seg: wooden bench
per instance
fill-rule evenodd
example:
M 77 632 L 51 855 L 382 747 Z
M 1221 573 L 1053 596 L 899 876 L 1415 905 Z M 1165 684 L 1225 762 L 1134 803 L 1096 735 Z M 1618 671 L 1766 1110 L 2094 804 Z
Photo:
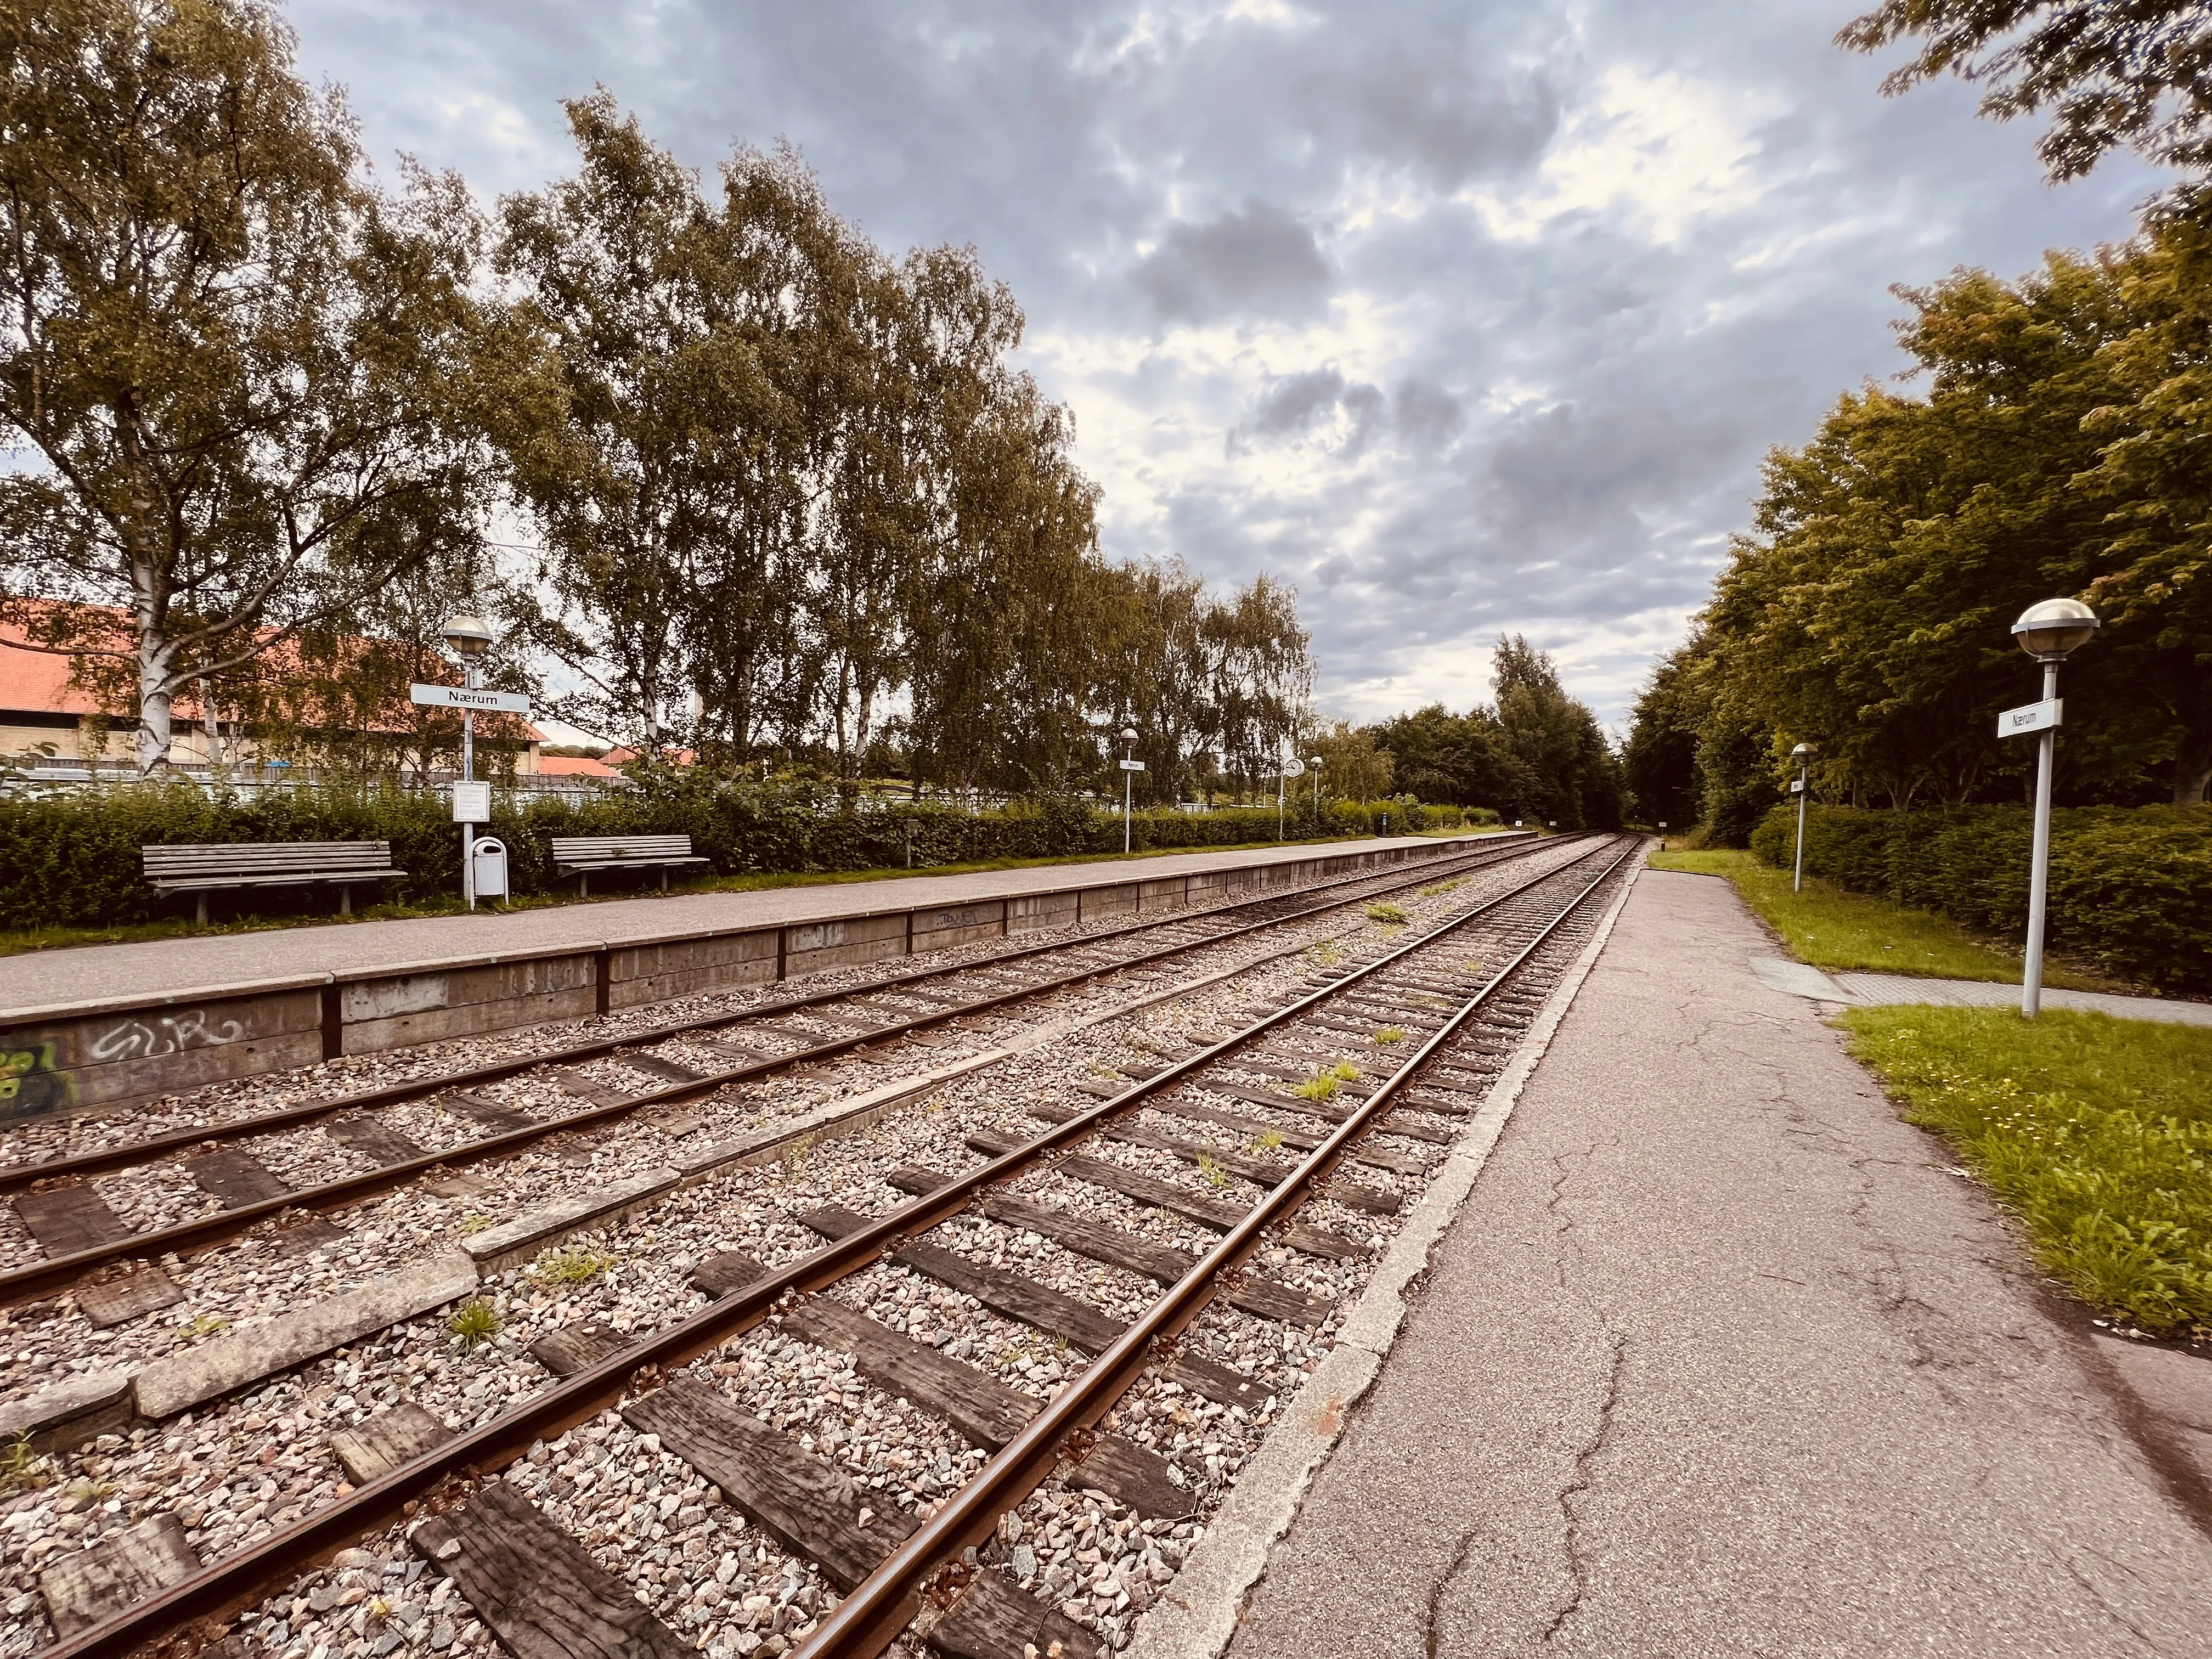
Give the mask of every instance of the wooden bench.
M 589 874 L 595 871 L 658 867 L 661 872 L 661 890 L 666 890 L 669 868 L 711 863 L 707 857 L 692 854 L 689 835 L 553 837 L 550 843 L 557 875 L 577 875 L 580 897 L 587 896 Z
M 392 866 L 389 842 L 384 841 L 283 843 L 168 844 L 142 847 L 144 878 L 161 893 L 193 892 L 197 898 L 198 922 L 206 923 L 208 892 L 234 889 L 333 884 L 339 889 L 342 914 L 351 914 L 350 892 L 354 885 L 403 878 L 407 872 Z

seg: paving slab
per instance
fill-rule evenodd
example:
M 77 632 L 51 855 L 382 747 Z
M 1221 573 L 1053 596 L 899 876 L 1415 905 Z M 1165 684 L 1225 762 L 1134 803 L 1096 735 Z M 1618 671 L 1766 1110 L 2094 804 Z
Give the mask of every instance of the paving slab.
M 106 998 L 189 992 L 311 975 L 395 970 L 496 953 L 635 943 L 687 931 L 738 930 L 1084 887 L 1109 887 L 1193 873 L 1425 845 L 1425 837 L 1388 837 L 1158 855 L 1146 858 L 731 892 L 676 893 L 497 914 L 487 908 L 472 914 L 346 923 L 37 951 L 0 959 L 0 1009 L 40 1007 Z
M 2018 983 L 1929 978 L 1903 975 L 1822 969 L 1784 957 L 1753 953 L 1747 960 L 1753 975 L 1767 988 L 1815 1000 L 1860 1006 L 1907 1005 L 1972 1007 L 2018 1007 L 2021 994 Z M 2104 1013 L 2112 1017 L 2212 1027 L 2212 1003 L 2045 988 L 2041 999 L 2045 1007 Z
M 1731 887 L 1700 877 L 1645 871 L 1457 1216 L 1393 1350 L 1249 1595 L 1228 1650 L 1237 1659 L 1319 1655 L 2091 1656 L 2212 1655 L 2212 1492 L 2191 1455 L 2188 1402 L 2161 1416 L 2093 1340 L 2084 1316 L 2036 1273 L 2017 1236 L 1980 1188 L 1952 1174 L 1940 1142 L 1904 1122 L 1807 1000 L 1762 984 L 1747 959 L 1771 946 Z

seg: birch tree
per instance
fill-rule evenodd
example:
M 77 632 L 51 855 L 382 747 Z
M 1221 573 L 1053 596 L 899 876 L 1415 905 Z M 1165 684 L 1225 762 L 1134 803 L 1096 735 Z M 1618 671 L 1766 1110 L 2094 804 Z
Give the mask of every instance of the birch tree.
M 476 536 L 471 486 L 489 319 L 468 297 L 477 227 L 459 180 L 415 173 L 397 202 L 369 186 L 342 98 L 312 93 L 294 71 L 292 35 L 265 7 L 237 0 L 0 0 L 0 423 L 21 463 L 0 482 L 0 617 L 20 644 L 73 657 L 77 678 L 136 711 L 136 761 L 144 775 L 169 766 L 173 702 L 183 690 L 287 647 L 301 629 L 330 624 L 435 550 Z

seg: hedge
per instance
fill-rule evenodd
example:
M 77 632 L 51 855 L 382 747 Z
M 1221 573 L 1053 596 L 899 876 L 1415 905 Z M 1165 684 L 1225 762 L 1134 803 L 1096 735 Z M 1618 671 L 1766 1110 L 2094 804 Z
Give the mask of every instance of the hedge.
M 2047 939 L 2051 946 L 2135 982 L 2172 993 L 2212 992 L 2212 807 L 2065 808 L 2053 812 Z M 1972 806 L 1908 812 L 1814 806 L 1807 811 L 1806 869 L 1849 889 L 1881 896 L 2019 942 L 2024 940 L 2033 817 L 2025 806 Z M 1786 805 L 1771 811 L 1752 836 L 1753 850 L 1765 863 L 1786 868 L 1794 857 L 1796 813 Z
M 183 902 L 158 896 L 143 882 L 138 849 L 147 844 L 386 839 L 407 878 L 387 886 L 388 896 L 408 902 L 450 896 L 458 886 L 459 839 L 442 797 L 396 787 L 353 791 L 307 789 L 212 795 L 186 782 L 0 796 L 0 927 L 99 927 L 178 915 Z M 1121 822 L 1073 799 L 1018 803 L 1001 811 L 967 812 L 925 803 L 859 805 L 822 785 L 780 783 L 731 785 L 692 774 L 652 778 L 588 804 L 501 797 L 488 830 L 507 845 L 511 889 L 520 896 L 567 890 L 553 872 L 549 840 L 562 835 L 688 834 L 718 875 L 855 871 L 903 865 L 912 822 L 915 866 L 1121 851 Z M 1370 833 L 1383 811 L 1396 831 L 1497 822 L 1494 812 L 1403 803 L 1326 803 L 1317 817 L 1310 800 L 1289 816 L 1289 836 Z M 1272 807 L 1193 814 L 1140 813 L 1133 820 L 1137 848 L 1229 845 L 1274 839 L 1278 819 Z M 282 896 L 219 896 L 217 902 L 264 910 L 325 907 L 327 893 Z

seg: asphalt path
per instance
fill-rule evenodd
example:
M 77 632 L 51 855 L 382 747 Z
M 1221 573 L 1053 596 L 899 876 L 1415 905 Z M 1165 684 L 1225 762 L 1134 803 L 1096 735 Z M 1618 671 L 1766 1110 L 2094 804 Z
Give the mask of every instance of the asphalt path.
M 1773 945 L 1726 883 L 1647 870 L 1434 1261 L 1431 1278 L 1383 1370 L 1247 1601 L 1231 1659 L 1329 1656 L 2082 1656 L 2212 1655 L 2212 1503 L 2205 1437 L 2146 1415 L 2092 1339 L 2083 1312 L 2047 1286 L 1984 1192 L 1951 1170 L 1940 1142 L 1903 1122 L 1807 1001 L 1759 984 L 1747 961 Z

